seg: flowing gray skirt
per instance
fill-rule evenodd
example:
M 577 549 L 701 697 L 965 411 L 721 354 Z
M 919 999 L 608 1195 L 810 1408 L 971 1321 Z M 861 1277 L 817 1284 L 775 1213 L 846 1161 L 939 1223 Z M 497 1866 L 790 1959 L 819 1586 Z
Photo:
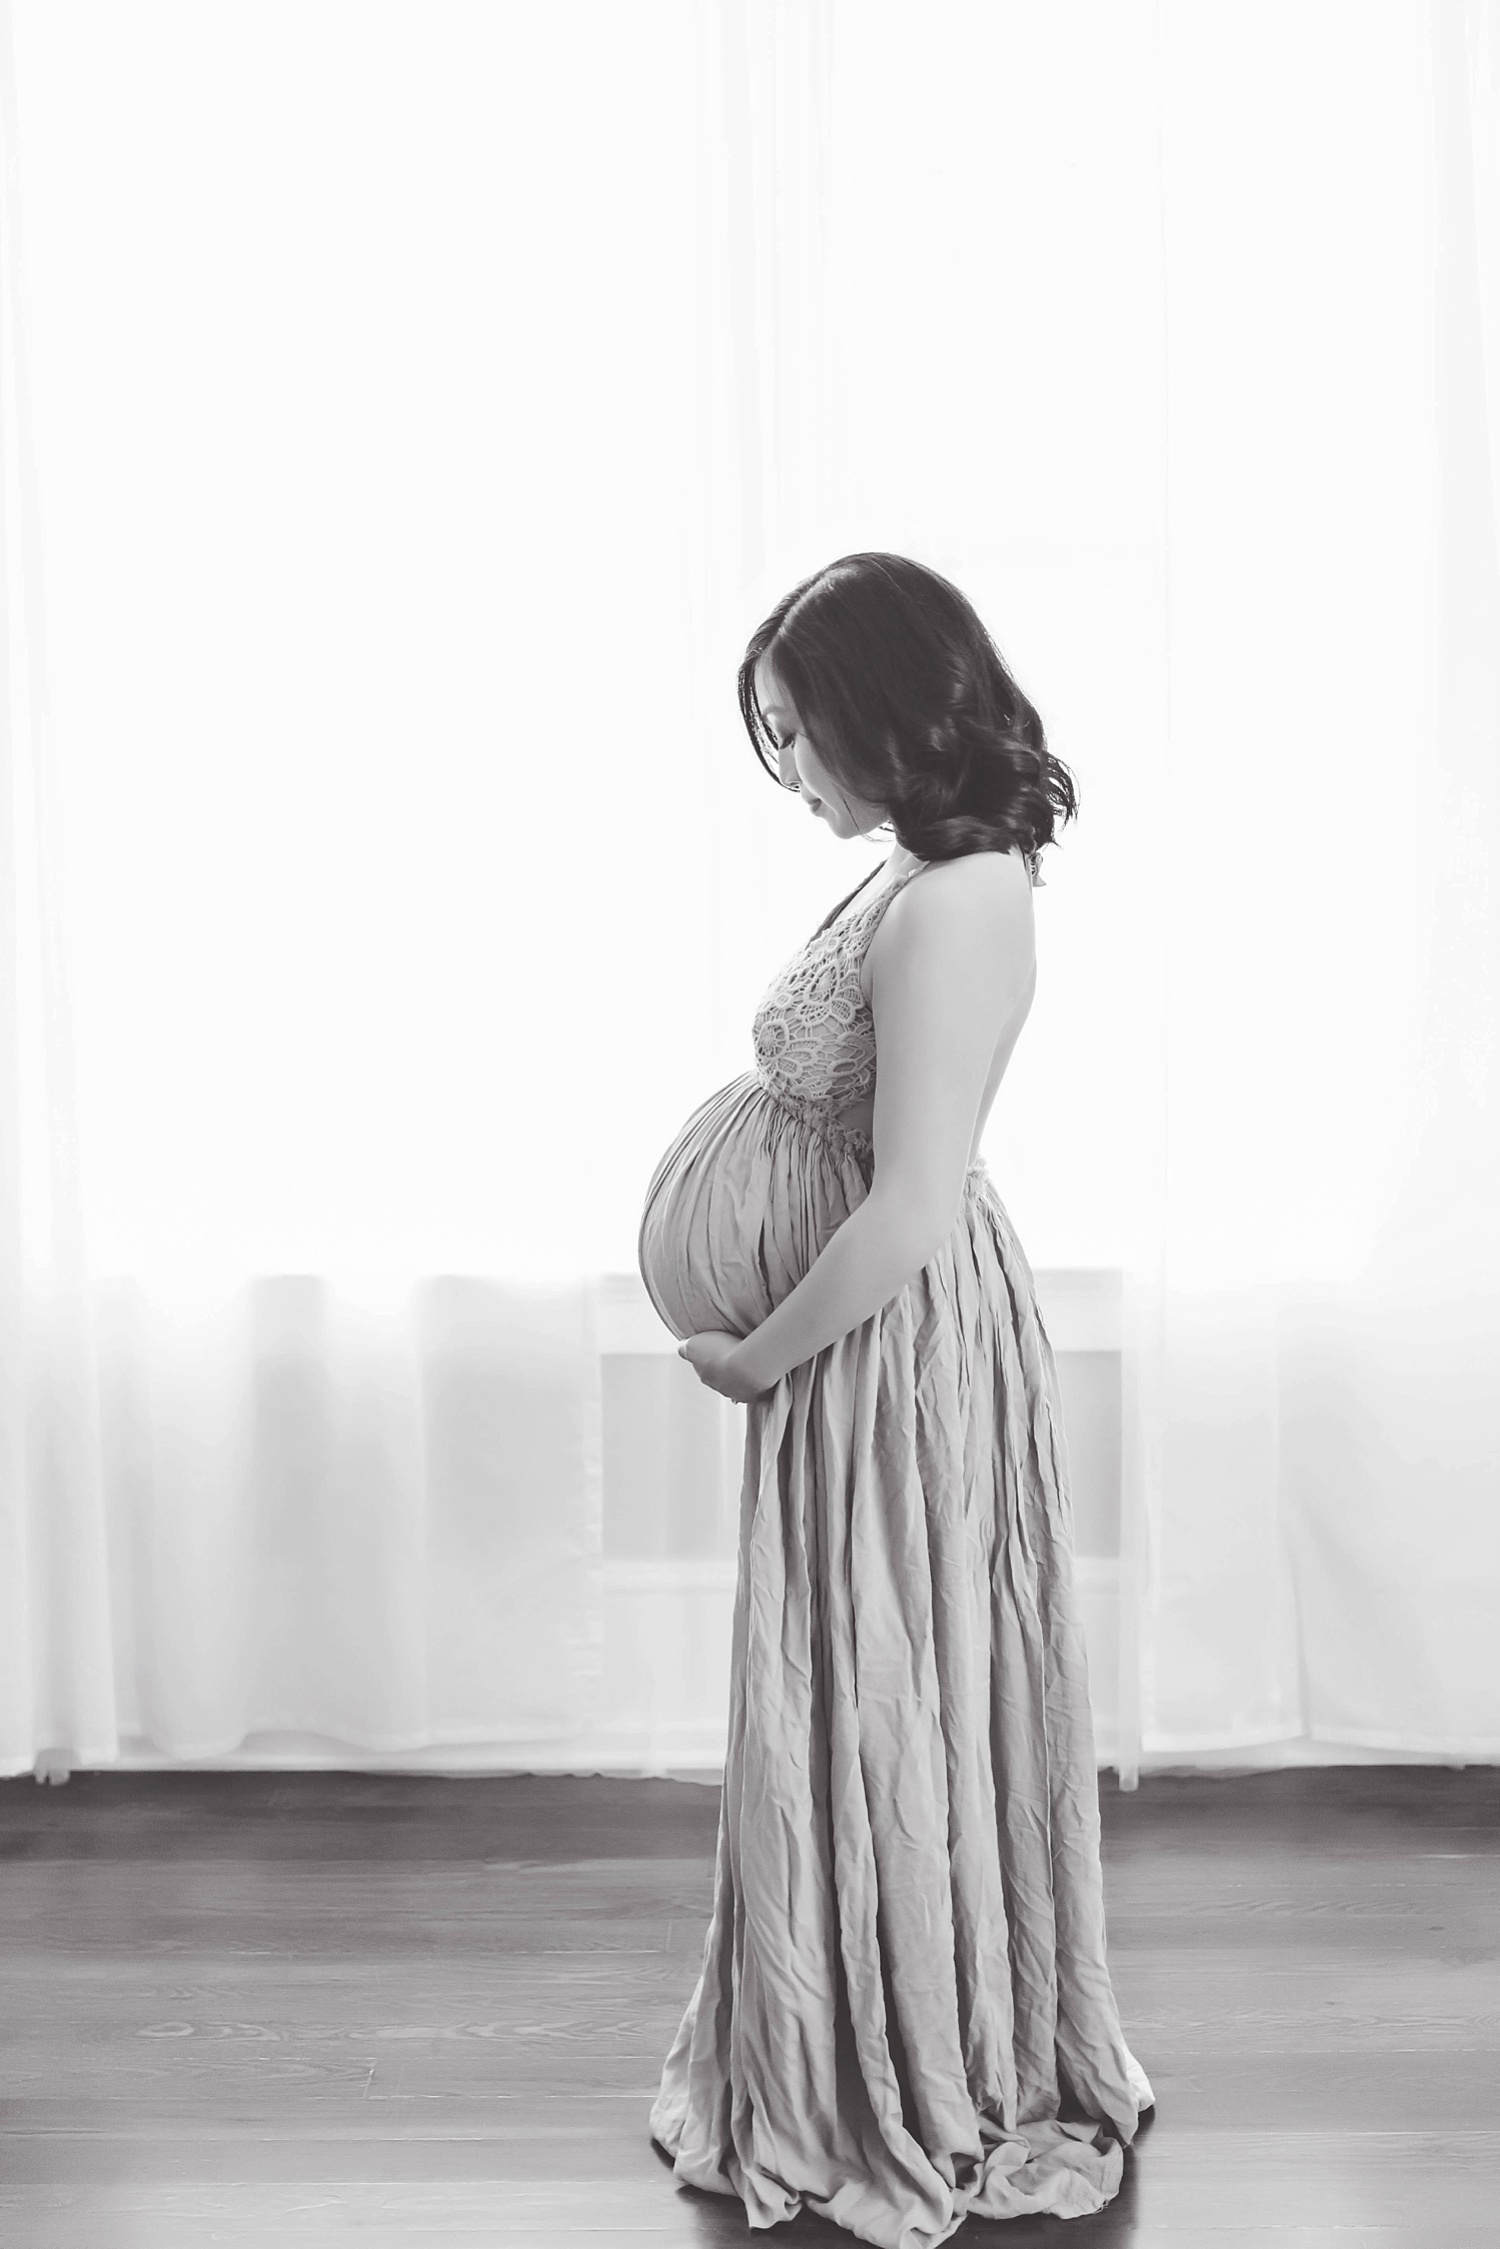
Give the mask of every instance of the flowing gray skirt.
M 930 2249 L 971 2216 L 1086 2215 L 1110 2201 L 1151 2086 L 1124 2041 L 1106 1964 L 1096 1771 L 1084 1639 L 1073 1593 L 1071 1506 L 1056 1374 L 1028 1263 L 983 1165 L 968 1174 L 961 1217 L 941 1250 L 879 1313 L 790 1373 L 747 1409 L 728 1740 L 710 1925 L 701 1970 L 665 2063 L 649 2126 L 683 2182 L 740 2198 L 756 2230 L 811 2210 L 886 2249 Z M 640 1230 L 640 1269 L 658 1310 L 678 1338 L 714 1327 L 747 1334 L 786 1294 L 869 1187 L 869 1142 L 799 1119 L 751 1071 L 696 1110 L 653 1174 Z

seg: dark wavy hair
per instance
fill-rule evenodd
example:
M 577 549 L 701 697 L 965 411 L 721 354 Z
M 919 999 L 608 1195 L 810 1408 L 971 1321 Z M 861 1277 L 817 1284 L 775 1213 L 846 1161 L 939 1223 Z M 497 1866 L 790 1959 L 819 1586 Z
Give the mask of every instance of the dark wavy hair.
M 838 558 L 793 588 L 752 635 L 738 673 L 738 704 L 758 760 L 781 786 L 774 737 L 760 710 L 753 680 L 756 666 L 767 653 L 819 758 L 842 787 L 885 810 L 898 842 L 923 861 L 945 861 L 979 851 L 1021 848 L 1034 879 L 1058 821 L 1077 817 L 1077 795 L 1069 769 L 1048 752 L 1041 718 L 1016 684 L 973 606 L 953 584 L 930 568 L 895 554 L 865 551 Z

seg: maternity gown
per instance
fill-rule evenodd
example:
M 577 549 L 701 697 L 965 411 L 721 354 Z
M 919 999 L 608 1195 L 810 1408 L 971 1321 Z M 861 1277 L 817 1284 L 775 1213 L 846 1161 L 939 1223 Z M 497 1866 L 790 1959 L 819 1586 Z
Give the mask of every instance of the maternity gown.
M 788 1373 L 747 1407 L 727 1744 L 710 1921 L 700 1973 L 666 2060 L 649 2125 L 683 2183 L 741 2199 L 752 2230 L 810 2210 L 885 2249 L 930 2249 L 972 2216 L 1092 2213 L 1112 2199 L 1151 2085 L 1124 2041 L 1106 1963 L 1096 1772 L 1084 1640 L 1072 1582 L 1072 1509 L 1055 1367 L 1029 1265 L 983 1162 L 968 1171 L 960 1216 L 940 1250 L 878 1313 Z M 679 1340 L 708 1329 L 747 1334 L 788 1294 L 871 1185 L 873 1143 L 833 1118 L 875 1085 L 876 1040 L 859 968 L 882 914 L 919 862 L 841 920 L 845 899 L 774 979 L 752 1019 L 754 1064 L 690 1116 L 650 1179 L 639 1237 L 640 1270 L 656 1310 Z

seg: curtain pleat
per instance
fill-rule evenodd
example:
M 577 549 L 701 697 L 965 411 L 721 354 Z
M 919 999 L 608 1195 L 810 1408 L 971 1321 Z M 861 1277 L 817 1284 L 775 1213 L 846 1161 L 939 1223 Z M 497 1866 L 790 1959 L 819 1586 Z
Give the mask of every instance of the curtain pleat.
M 57 746 L 52 730 L 39 509 L 23 311 L 21 177 L 11 7 L 0 0 L 0 529 L 5 561 L 0 593 L 0 1250 L 0 1770 L 28 1769 L 37 1749 L 54 1745 L 104 1760 L 116 1746 L 115 1682 L 109 1614 L 109 1553 L 99 1421 L 98 1363 L 83 1230 L 70 985 L 67 972 L 65 856 L 58 815 Z

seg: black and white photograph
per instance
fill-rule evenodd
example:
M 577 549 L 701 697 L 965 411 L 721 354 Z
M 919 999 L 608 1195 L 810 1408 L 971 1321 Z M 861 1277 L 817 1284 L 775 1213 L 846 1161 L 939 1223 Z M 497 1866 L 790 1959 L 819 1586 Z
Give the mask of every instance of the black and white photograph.
M 749 2239 L 890 2249 L 1500 2249 L 1500 0 L 0 0 L 0 2240 L 7 2249 L 720 2249 Z

